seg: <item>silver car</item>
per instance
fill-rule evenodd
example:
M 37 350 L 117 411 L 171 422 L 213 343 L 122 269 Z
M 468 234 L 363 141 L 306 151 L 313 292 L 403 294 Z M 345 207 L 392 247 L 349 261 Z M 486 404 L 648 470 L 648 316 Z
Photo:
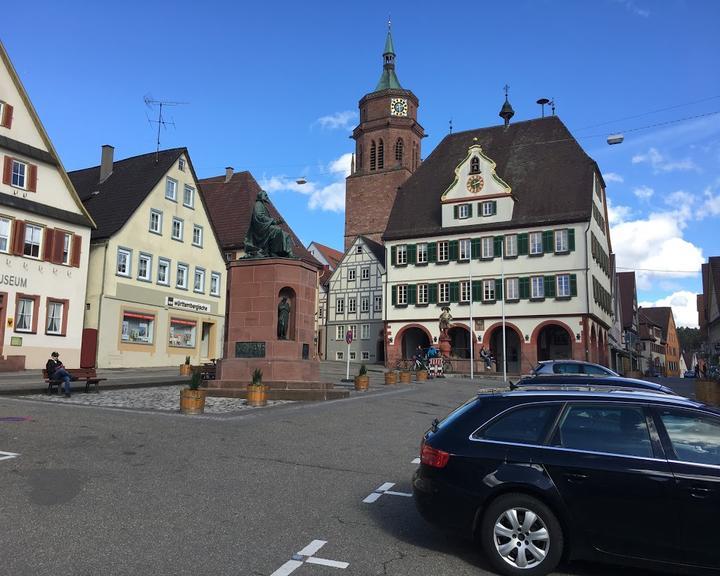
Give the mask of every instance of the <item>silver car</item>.
M 533 376 L 546 375 L 560 375 L 564 374 L 571 375 L 600 376 L 608 377 L 609 376 L 620 376 L 617 373 L 601 365 L 582 361 L 572 360 L 549 360 L 539 362 L 533 371 Z

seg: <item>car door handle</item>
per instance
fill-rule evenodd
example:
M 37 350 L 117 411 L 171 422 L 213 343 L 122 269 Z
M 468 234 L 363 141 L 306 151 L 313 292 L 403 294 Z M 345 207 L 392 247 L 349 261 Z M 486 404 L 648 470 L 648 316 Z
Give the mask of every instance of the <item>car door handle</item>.
M 567 473 L 563 475 L 569 483 L 574 484 L 582 484 L 589 476 L 585 474 L 575 473 Z
M 715 491 L 708 488 L 698 487 L 689 487 L 688 489 L 692 497 L 700 499 L 707 498 L 712 495 Z

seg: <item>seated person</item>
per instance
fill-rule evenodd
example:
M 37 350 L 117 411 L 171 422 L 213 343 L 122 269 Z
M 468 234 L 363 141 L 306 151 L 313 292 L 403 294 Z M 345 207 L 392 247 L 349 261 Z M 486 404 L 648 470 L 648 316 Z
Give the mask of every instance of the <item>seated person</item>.
M 74 379 L 67 371 L 62 363 L 59 359 L 59 352 L 52 352 L 51 357 L 47 362 L 46 367 L 48 378 L 52 380 L 63 380 L 65 397 L 71 397 L 70 388 L 70 381 Z

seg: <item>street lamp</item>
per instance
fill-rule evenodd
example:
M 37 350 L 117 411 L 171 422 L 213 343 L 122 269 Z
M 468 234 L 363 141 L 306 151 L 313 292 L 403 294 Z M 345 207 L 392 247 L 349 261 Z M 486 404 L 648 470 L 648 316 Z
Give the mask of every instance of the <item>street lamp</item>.
M 617 133 L 618 134 L 613 134 L 609 135 L 607 139 L 607 143 L 608 145 L 612 145 L 621 144 L 624 140 L 624 136 L 623 134 Z

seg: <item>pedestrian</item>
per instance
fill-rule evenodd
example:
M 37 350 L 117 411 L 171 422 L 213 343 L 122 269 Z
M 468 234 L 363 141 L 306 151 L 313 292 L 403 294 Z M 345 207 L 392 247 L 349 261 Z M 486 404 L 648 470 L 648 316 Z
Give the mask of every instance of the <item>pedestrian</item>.
M 55 351 L 51 353 L 51 357 L 46 364 L 46 371 L 50 380 L 63 380 L 64 384 L 64 394 L 68 399 L 71 395 L 70 383 L 73 378 L 67 371 L 62 363 L 59 359 L 59 353 Z
M 491 353 L 484 348 L 484 346 L 482 346 L 480 351 L 480 355 L 483 360 L 484 360 L 485 364 L 486 370 L 488 370 L 492 369 L 492 357 Z
M 704 362 L 701 369 L 703 379 L 707 379 L 707 364 L 708 363 Z
M 696 363 L 694 368 L 695 378 L 699 378 L 699 365 Z

